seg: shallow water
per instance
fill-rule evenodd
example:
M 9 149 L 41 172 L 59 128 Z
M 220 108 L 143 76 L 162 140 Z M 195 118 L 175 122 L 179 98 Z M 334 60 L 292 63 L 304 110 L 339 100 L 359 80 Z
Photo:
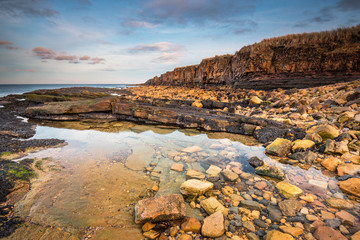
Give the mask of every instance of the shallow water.
M 52 158 L 46 165 L 58 169 L 51 174 L 34 181 L 32 189 L 24 199 L 16 205 L 16 209 L 19 215 L 37 225 L 54 227 L 78 237 L 83 237 L 85 233 L 91 232 L 92 239 L 141 239 L 141 227 L 133 223 L 133 209 L 136 202 L 150 193 L 150 189 L 155 185 L 160 186 L 157 195 L 180 193 L 179 189 L 180 185 L 185 179 L 185 173 L 187 169 L 197 169 L 205 173 L 207 165 L 203 162 L 210 158 L 228 162 L 233 161 L 240 162 L 242 170 L 250 173 L 254 173 L 253 169 L 246 160 L 253 156 L 258 156 L 269 164 L 278 166 L 286 172 L 289 181 L 296 185 L 312 182 L 322 186 L 326 185 L 321 197 L 325 198 L 328 193 L 327 185 L 332 178 L 324 175 L 318 170 L 312 168 L 305 170 L 294 166 L 281 164 L 265 155 L 263 146 L 247 146 L 243 142 L 253 145 L 257 142 L 251 138 L 237 135 L 221 133 L 213 133 L 207 134 L 194 131 L 139 125 L 127 122 L 106 123 L 57 122 L 45 124 L 48 126 L 37 126 L 35 138 L 53 138 L 64 139 L 69 144 L 61 148 L 49 149 L 31 154 L 26 157 L 33 158 Z M 176 159 L 186 166 L 184 172 L 180 173 L 169 169 Z M 194 153 L 186 153 L 180 150 L 192 146 L 201 146 L 202 151 Z M 188 208 L 188 215 L 202 219 L 199 211 Z M 310 187 L 310 191 L 317 193 L 319 189 Z M 151 171 L 143 171 L 150 166 L 154 167 Z M 336 188 L 333 192 L 344 197 Z

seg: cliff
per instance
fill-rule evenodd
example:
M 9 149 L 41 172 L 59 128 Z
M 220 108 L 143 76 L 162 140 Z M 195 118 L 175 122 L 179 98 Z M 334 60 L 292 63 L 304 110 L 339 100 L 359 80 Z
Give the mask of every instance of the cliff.
M 294 34 L 275 38 L 267 39 L 249 46 L 244 47 L 233 55 L 216 56 L 212 58 L 203 59 L 199 65 L 180 67 L 155 77 L 147 81 L 146 84 L 155 85 L 174 85 L 178 86 L 207 85 L 229 85 L 237 87 L 247 88 L 271 89 L 280 87 L 285 88 L 302 87 L 311 87 L 345 81 L 349 81 L 360 77 L 360 24 L 353 27 L 315 33 Z

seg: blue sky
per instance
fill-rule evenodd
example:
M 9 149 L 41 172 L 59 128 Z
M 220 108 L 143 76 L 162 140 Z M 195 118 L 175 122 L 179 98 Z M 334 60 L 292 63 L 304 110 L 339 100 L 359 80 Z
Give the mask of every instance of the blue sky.
M 328 30 L 360 24 L 360 0 L 253 0 L 126 0 L 122 1 L 100 0 L 0 0 L 0 83 L 14 84 L 35 83 L 139 83 L 176 67 L 197 64 L 204 58 L 228 53 L 233 54 L 242 47 L 269 38 L 288 34 Z

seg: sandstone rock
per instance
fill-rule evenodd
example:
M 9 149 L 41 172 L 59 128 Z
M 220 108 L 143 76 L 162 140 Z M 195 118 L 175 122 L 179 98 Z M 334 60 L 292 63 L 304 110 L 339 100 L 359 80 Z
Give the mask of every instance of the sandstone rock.
M 353 236 L 352 234 L 351 240 L 360 240 L 360 231 L 356 232 Z
M 255 173 L 257 173 L 257 174 L 271 177 L 282 180 L 285 178 L 285 174 L 283 170 L 275 166 L 272 166 L 265 165 L 255 168 Z
M 303 192 L 299 187 L 298 187 L 289 183 L 283 181 L 276 184 L 276 187 L 281 195 L 286 198 L 296 198 L 304 193 Z
M 182 172 L 184 167 L 184 166 L 185 165 L 176 163 L 171 166 L 171 170 L 178 171 L 178 172 Z
M 155 198 L 151 198 L 140 200 L 135 207 L 135 223 L 154 222 L 165 221 L 181 219 L 186 216 L 186 209 L 183 197 L 179 194 L 171 194 L 173 195 L 168 195 Z
M 262 190 L 267 187 L 267 183 L 263 181 L 259 182 L 256 182 L 254 186 L 256 188 L 260 190 Z
M 325 148 L 324 153 L 329 154 L 337 154 L 341 155 L 345 154 L 349 152 L 348 143 L 348 141 L 347 140 L 339 142 L 334 142 L 336 141 L 332 140 L 329 139 L 325 141 Z
M 349 161 L 353 163 L 354 164 L 360 164 L 360 156 L 354 154 L 348 153 L 347 153 L 343 155 L 342 154 L 341 159 L 344 163 L 345 162 Z
M 349 179 L 344 181 L 338 182 L 339 188 L 344 192 L 355 195 L 355 196 L 360 197 L 360 179 L 358 178 L 351 178 Z
M 342 219 L 343 224 L 348 225 L 353 225 L 351 226 L 355 225 L 356 222 L 357 224 L 358 219 L 353 215 L 343 210 L 340 211 L 335 213 L 336 217 L 340 219 L 341 221 Z
M 293 199 L 287 199 L 289 200 L 285 200 L 278 203 L 279 207 L 283 214 L 283 215 L 288 216 L 296 216 L 297 213 L 303 206 L 300 202 Z
M 249 103 L 251 105 L 260 105 L 263 101 L 259 98 L 256 96 L 254 96 L 250 98 Z
M 274 230 L 272 230 L 268 232 L 266 236 L 266 240 L 295 240 L 290 234 L 279 232 L 281 231 Z
M 306 140 L 297 140 L 292 143 L 292 151 L 295 152 L 302 151 L 306 151 L 313 147 L 315 144 L 316 143 L 310 140 L 304 139 Z
M 210 237 L 214 238 L 219 237 L 223 235 L 225 231 L 224 218 L 223 214 L 220 212 L 216 212 L 211 215 L 205 218 L 201 229 L 201 234 L 206 237 Z
M 155 227 L 157 225 L 155 224 L 150 222 L 146 222 L 148 223 L 145 223 L 142 227 L 143 232 L 145 232 L 149 231 Z
M 222 170 L 222 169 L 214 165 L 211 165 L 206 171 L 207 174 L 210 175 L 218 175 Z
M 197 179 L 201 180 L 205 179 L 205 175 L 201 172 L 197 171 L 199 170 L 193 169 L 189 169 L 186 174 L 186 178 L 191 179 Z
M 202 151 L 202 148 L 198 146 L 190 146 L 192 147 L 187 147 L 187 148 L 180 150 L 187 153 L 193 153 Z
M 185 233 L 181 235 L 178 239 L 179 240 L 191 240 L 194 238 L 190 235 Z M 165 239 L 167 239 L 166 237 Z M 160 238 L 159 240 L 161 240 Z
M 224 214 L 225 215 L 227 215 L 228 209 L 225 208 L 216 198 L 212 197 L 206 199 L 201 201 L 200 204 L 203 209 L 204 207 L 204 209 L 209 215 L 214 213 L 216 212 L 220 212 Z
M 307 133 L 311 133 L 313 132 L 317 133 L 322 137 L 323 141 L 327 140 L 328 139 L 333 139 L 339 136 L 339 131 L 334 127 L 330 125 L 326 124 L 324 125 L 315 126 L 311 128 L 307 131 Z
M 189 179 L 181 184 L 180 189 L 181 193 L 185 195 L 202 195 L 206 193 L 208 191 L 213 188 L 213 183 L 207 181 L 195 179 Z
M 311 140 L 312 141 L 316 143 L 317 144 L 321 143 L 322 141 L 322 137 L 317 133 L 313 132 L 311 133 L 307 133 L 305 137 L 305 139 Z
M 337 119 L 337 120 L 339 123 L 343 123 L 353 119 L 355 118 L 355 112 L 345 112 L 341 114 L 340 114 L 338 118 Z
M 185 222 L 181 224 L 181 229 L 185 232 L 187 232 L 200 233 L 201 225 L 200 221 L 195 218 L 190 218 L 192 217 L 188 218 L 187 218 Z
M 322 161 L 321 160 L 321 165 L 325 168 L 331 171 L 336 171 L 338 164 L 339 166 L 342 162 L 339 158 L 333 157 L 329 157 L 327 158 Z
M 337 170 L 339 176 L 350 175 L 356 175 L 360 170 L 360 165 L 354 164 L 340 164 L 342 165 L 338 165 Z
M 326 226 L 319 226 L 316 230 L 314 234 L 315 238 L 319 240 L 328 240 L 332 239 L 341 240 L 347 240 L 347 238 L 345 237 L 339 232 L 335 230 L 330 227 Z
M 277 138 L 277 139 L 265 148 L 267 154 L 278 156 L 285 156 L 290 153 L 291 145 L 291 141 L 286 139 L 281 138 Z
M 297 152 L 293 154 L 290 155 L 289 158 L 296 160 L 302 163 L 309 164 L 313 164 L 317 157 L 317 156 L 314 152 L 310 151 L 305 151 L 307 152 Z
M 293 236 L 294 237 L 296 237 L 304 233 L 304 230 L 303 229 L 299 227 L 295 227 L 281 226 L 280 229 L 285 233 L 287 233 Z
M 327 198 L 326 201 L 331 207 L 339 209 L 351 209 L 355 206 L 354 205 L 347 201 L 343 199 L 334 198 L 330 197 L 332 198 Z
M 222 171 L 222 175 L 224 176 L 225 180 L 230 181 L 234 181 L 240 177 L 237 174 L 230 170 L 226 169 Z
M 199 101 L 194 101 L 196 102 L 193 102 L 191 106 L 199 108 L 203 108 L 203 104 Z
M 152 239 L 156 239 L 160 234 L 161 233 L 153 230 L 149 230 L 151 231 L 144 232 L 143 235 L 145 238 Z

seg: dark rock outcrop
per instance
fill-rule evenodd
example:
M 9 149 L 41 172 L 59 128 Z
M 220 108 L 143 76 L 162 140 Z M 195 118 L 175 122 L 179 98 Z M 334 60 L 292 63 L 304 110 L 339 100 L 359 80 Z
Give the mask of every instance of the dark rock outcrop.
M 216 56 L 202 60 L 200 64 L 189 66 L 176 68 L 172 71 L 167 72 L 158 77 L 157 76 L 147 81 L 146 84 L 155 85 L 171 85 L 180 86 L 205 85 L 230 85 L 236 87 L 258 89 L 290 88 L 299 88 L 319 86 L 338 82 L 354 80 L 360 76 L 360 25 L 351 28 L 315 33 L 296 34 L 264 40 L 259 43 L 244 47 L 233 55 Z

